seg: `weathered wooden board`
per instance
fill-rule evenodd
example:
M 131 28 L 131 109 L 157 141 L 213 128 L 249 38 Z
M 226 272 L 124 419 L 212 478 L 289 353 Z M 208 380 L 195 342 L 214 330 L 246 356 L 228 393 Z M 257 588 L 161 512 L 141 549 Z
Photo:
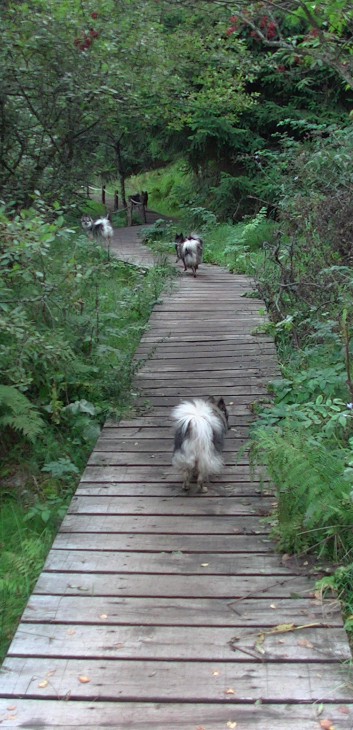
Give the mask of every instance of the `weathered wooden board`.
M 126 497 L 118 495 L 101 497 L 91 496 L 77 496 L 73 498 L 68 514 L 99 514 L 104 515 L 108 514 L 115 515 L 123 514 L 160 515 L 206 515 L 210 516 L 215 515 L 239 516 L 255 514 L 259 515 L 269 512 L 274 504 L 273 498 L 255 497 L 237 497 L 229 498 L 224 502 L 223 497 L 211 498 L 204 495 L 201 500 L 198 496 L 185 498 L 175 496 L 165 497 Z
M 71 701 L 69 696 L 63 701 L 17 699 L 15 704 L 6 700 L 0 700 L 0 713 L 1 727 L 10 728 L 22 727 L 31 730 L 54 730 L 54 728 L 78 728 L 82 730 L 104 730 L 108 728 L 116 730 L 195 730 L 201 727 L 205 730 L 226 730 L 231 727 L 240 730 L 316 730 L 320 730 L 319 721 L 329 720 L 337 730 L 352 730 L 353 716 L 353 708 L 351 704 L 338 705 L 327 703 L 323 706 L 312 704 L 273 704 L 259 705 L 249 704 L 229 705 L 227 701 L 220 703 L 156 703 L 135 701 L 131 703 L 119 702 Z
M 24 658 L 8 657 L 3 664 L 1 684 L 1 696 L 10 694 L 25 697 L 61 699 L 70 696 L 71 700 L 88 698 L 107 699 L 116 698 L 122 701 L 144 700 L 149 701 L 193 701 L 196 693 L 199 702 L 212 702 L 228 700 L 229 704 L 250 701 L 283 702 L 322 702 L 323 697 L 330 696 L 331 700 L 337 702 L 350 701 L 352 697 L 349 681 L 349 668 L 329 663 L 329 672 L 323 665 L 315 666 L 316 682 L 313 681 L 313 667 L 311 663 L 261 663 L 243 662 L 240 667 L 237 662 L 220 662 L 216 664 L 204 661 L 184 662 L 154 661 L 130 661 L 98 659 Z M 90 680 L 82 682 L 82 677 Z
M 44 569 L 49 572 L 132 573 L 140 573 L 196 575 L 259 575 L 288 574 L 300 571 L 292 567 L 290 571 L 287 565 L 281 562 L 279 556 L 264 553 L 252 552 L 234 554 L 218 553 L 213 555 L 208 553 L 200 554 L 181 552 L 121 552 L 73 550 L 54 550 L 50 551 Z
M 124 436 L 123 432 L 119 430 L 119 436 L 109 436 L 103 431 L 94 448 L 94 453 L 107 452 L 123 453 L 126 452 L 137 454 L 151 452 L 168 452 L 170 460 L 173 450 L 173 445 L 174 441 L 172 433 L 162 432 L 160 437 L 156 433 L 156 438 L 140 438 L 136 435 L 129 438 Z M 225 441 L 223 450 L 224 454 L 242 451 L 242 453 L 249 453 L 243 447 L 249 444 L 249 440 L 246 436 L 242 437 L 237 437 L 235 433 L 229 431 Z
M 351 660 L 351 654 L 346 640 L 341 630 L 319 626 L 307 629 L 299 627 L 295 630 L 275 634 L 273 629 L 247 629 L 237 630 L 231 627 L 196 627 L 178 626 L 164 627 L 148 625 L 111 627 L 104 625 L 107 614 L 103 613 L 100 619 L 101 625 L 85 626 L 80 624 L 46 625 L 40 627 L 36 624 L 20 624 L 18 631 L 9 651 L 9 656 L 43 657 L 98 658 L 134 659 L 139 660 L 179 660 L 190 661 L 197 660 L 246 662 L 264 660 L 271 661 L 318 662 L 318 672 L 320 669 L 320 662 L 332 662 Z
M 275 574 L 270 578 L 266 575 L 220 576 L 216 575 L 212 576 L 212 581 L 208 575 L 155 575 L 152 582 L 150 575 L 141 574 L 77 573 L 42 573 L 35 587 L 35 593 L 47 593 L 59 595 L 79 595 L 86 592 L 88 596 L 100 595 L 105 596 L 117 596 L 180 597 L 187 596 L 191 598 L 226 598 L 230 600 L 241 598 L 248 596 L 257 597 L 270 596 L 274 598 L 291 595 L 301 597 L 312 595 L 314 587 L 313 581 L 303 576 Z
M 83 594 L 78 596 L 62 595 L 33 594 L 24 613 L 22 621 L 30 623 L 52 623 L 71 624 L 75 616 L 80 624 L 117 625 L 200 626 L 232 627 L 235 636 L 238 627 L 257 629 L 271 628 L 288 623 L 289 614 L 292 622 L 296 627 L 315 623 L 323 627 L 342 629 L 343 624 L 340 606 L 337 601 L 321 601 L 317 599 L 280 597 L 274 598 L 268 597 L 244 598 L 237 600 L 214 598 L 206 598 L 124 597 L 106 597 Z
M 217 534 L 226 535 L 241 531 L 244 534 L 252 534 L 253 531 L 265 534 L 269 532 L 268 527 L 261 524 L 258 517 L 245 514 L 236 522 L 234 516 L 212 515 L 174 515 L 170 516 L 148 515 L 109 515 L 95 514 L 94 521 L 91 515 L 81 514 L 68 514 L 62 523 L 61 532 L 71 532 L 122 533 L 138 533 L 185 534 Z
M 82 482 L 106 481 L 139 482 L 137 481 L 145 482 L 149 480 L 155 482 L 159 481 L 177 484 L 181 481 L 175 469 L 171 466 L 159 467 L 158 465 L 142 466 L 107 466 L 101 467 L 88 465 L 86 468 L 82 478 Z M 255 483 L 269 482 L 269 478 L 264 475 L 262 479 L 259 474 L 257 477 L 252 474 L 248 465 L 237 465 L 237 468 L 226 465 L 223 471 L 222 477 L 210 483 L 238 482 L 241 481 Z
M 136 551 L 168 552 L 173 551 L 183 552 L 187 547 L 187 552 L 206 553 L 210 556 L 215 553 L 222 552 L 236 553 L 245 551 L 254 552 L 261 552 L 264 548 L 274 550 L 275 545 L 266 532 L 260 532 L 244 535 L 242 527 L 238 526 L 232 535 L 224 535 L 205 534 L 201 535 L 189 534 L 186 541 L 185 535 L 149 533 L 147 538 L 146 534 L 119 533 L 77 532 L 68 533 L 60 531 L 55 540 L 54 545 L 56 549 L 85 550 Z
M 161 466 L 170 466 L 172 459 L 172 451 L 159 451 L 157 446 L 154 451 L 148 452 L 138 450 L 138 451 L 129 452 L 128 446 L 125 452 L 116 452 L 112 450 L 100 451 L 94 450 L 89 459 L 88 464 L 92 466 L 142 466 L 148 466 L 152 465 Z M 228 467 L 233 466 L 240 465 L 244 466 L 249 464 L 249 459 L 247 454 L 231 452 L 228 452 L 226 462 Z
M 97 481 L 81 483 L 76 492 L 76 496 L 95 496 L 93 495 L 132 497 L 136 496 L 159 497 L 182 497 L 184 500 L 193 499 L 195 495 L 199 499 L 216 499 L 221 496 L 224 500 L 236 497 L 251 497 L 274 496 L 274 491 L 270 483 L 265 484 L 263 489 L 260 482 L 256 483 L 248 482 L 212 483 L 209 487 L 207 495 L 201 494 L 197 491 L 197 486 L 193 485 L 191 490 L 187 493 L 183 490 L 181 482 L 172 484 L 146 482 L 128 483 L 114 481 L 105 483 Z

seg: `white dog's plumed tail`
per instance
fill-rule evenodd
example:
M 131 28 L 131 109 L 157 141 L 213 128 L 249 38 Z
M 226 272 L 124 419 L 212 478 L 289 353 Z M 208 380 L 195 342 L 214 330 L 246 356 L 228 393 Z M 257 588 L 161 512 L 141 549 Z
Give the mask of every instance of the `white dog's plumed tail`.
M 176 423 L 174 450 L 172 464 L 183 476 L 185 489 L 189 489 L 191 477 L 195 476 L 202 491 L 207 491 L 203 484 L 210 476 L 220 474 L 223 468 L 223 459 L 222 455 L 223 441 L 227 428 L 226 415 L 221 412 L 217 406 L 210 401 L 195 399 L 191 401 L 186 401 L 177 406 L 172 412 L 172 417 Z

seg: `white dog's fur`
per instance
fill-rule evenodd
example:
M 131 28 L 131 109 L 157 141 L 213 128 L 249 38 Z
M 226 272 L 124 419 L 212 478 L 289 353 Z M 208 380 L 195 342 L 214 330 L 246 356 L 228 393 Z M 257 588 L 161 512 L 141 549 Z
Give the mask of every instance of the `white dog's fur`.
M 201 492 L 207 492 L 206 482 L 210 476 L 220 474 L 223 468 L 223 460 L 222 453 L 224 437 L 228 428 L 228 414 L 223 399 L 219 399 L 218 404 L 213 398 L 207 400 L 197 399 L 183 402 L 172 410 L 172 417 L 176 423 L 172 464 L 183 476 L 183 488 L 188 491 L 193 476 L 196 480 Z
M 175 245 L 177 254 L 177 260 L 182 259 L 184 266 L 184 272 L 188 269 L 192 269 L 193 275 L 195 278 L 198 267 L 202 262 L 203 254 L 203 240 L 196 234 L 192 234 L 188 237 L 184 238 L 183 234 L 178 234 L 176 237 L 176 241 Z
M 109 248 L 112 240 L 113 234 L 113 229 L 108 215 L 94 221 L 90 216 L 82 216 L 81 221 L 82 228 L 88 232 L 92 237 L 96 238 L 100 237 L 106 240 Z

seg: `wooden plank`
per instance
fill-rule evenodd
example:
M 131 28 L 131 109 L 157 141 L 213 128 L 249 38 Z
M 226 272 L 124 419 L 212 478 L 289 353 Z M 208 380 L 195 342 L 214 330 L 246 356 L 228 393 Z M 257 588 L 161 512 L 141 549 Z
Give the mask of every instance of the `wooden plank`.
M 169 434 L 165 431 L 159 430 L 160 435 L 156 434 L 155 438 L 141 437 L 138 436 L 124 437 L 123 430 L 119 436 L 114 435 L 112 436 L 108 435 L 103 431 L 96 444 L 94 450 L 95 453 L 107 452 L 124 453 L 142 453 L 155 452 L 157 447 L 159 453 L 164 452 L 172 453 L 174 440 L 172 433 Z M 237 437 L 235 433 L 229 431 L 224 444 L 223 453 L 243 451 L 245 445 L 249 444 L 249 439 L 246 437 Z M 243 452 L 248 454 L 248 451 Z
M 255 552 L 250 552 L 234 554 L 220 553 L 213 555 L 209 553 L 165 552 L 117 552 L 87 550 L 60 550 L 52 549 L 49 554 L 44 567 L 46 572 L 83 572 L 98 573 L 102 572 L 137 573 L 207 575 L 235 575 L 246 574 L 263 575 L 299 573 L 299 569 L 293 567 L 289 568 L 281 562 L 279 556 L 267 554 L 263 545 L 263 553 Z
M 173 384 L 145 381 L 142 377 L 136 380 L 136 384 L 143 392 L 143 397 L 151 399 L 153 403 L 164 403 L 159 398 L 167 399 L 167 403 L 173 403 L 180 400 L 179 396 L 183 398 L 201 398 L 205 397 L 205 383 L 197 381 L 193 384 L 188 378 L 180 379 Z M 236 399 L 238 403 L 249 403 L 249 397 L 268 395 L 268 389 L 266 384 L 258 379 L 255 384 L 251 384 L 249 381 L 236 385 L 221 379 L 217 381 L 214 379 L 207 380 L 207 391 L 206 395 L 212 395 L 216 396 L 222 392 L 224 399 L 231 398 Z
M 124 420 L 117 422 L 109 421 L 109 425 L 105 425 L 102 430 L 98 444 L 103 439 L 114 439 L 122 443 L 127 439 L 137 441 L 151 439 L 155 444 L 155 438 L 159 441 L 166 439 L 171 443 L 173 438 L 171 424 L 169 429 L 166 427 L 158 427 L 158 425 L 144 425 L 144 423 L 133 425 L 125 425 L 132 422 Z M 248 441 L 249 437 L 249 430 L 248 425 L 238 425 L 233 427 L 228 431 L 225 446 L 233 444 L 233 438 Z
M 279 376 L 280 371 L 270 366 L 256 369 L 252 368 L 247 369 L 248 375 L 244 373 L 244 368 L 233 369 L 228 366 L 221 370 L 219 362 L 210 362 L 208 358 L 206 362 L 192 363 L 192 373 L 199 372 L 198 377 L 203 381 L 223 379 L 227 384 L 237 384 L 245 382 L 256 383 L 262 378 L 268 382 L 273 376 Z M 185 373 L 180 372 L 179 361 L 177 358 L 174 360 L 168 360 L 168 365 L 164 360 L 156 362 L 151 366 L 150 361 L 145 365 L 140 368 L 137 374 L 137 381 L 142 378 L 144 382 L 155 381 L 156 377 L 160 380 L 166 380 L 171 381 L 171 373 L 173 373 L 173 378 L 178 382 L 185 378 Z M 159 362 L 163 362 L 163 367 L 160 366 Z
M 169 398 L 161 397 L 158 399 L 151 396 L 144 398 L 142 395 L 135 399 L 131 407 L 131 419 L 136 423 L 140 422 L 150 417 L 150 424 L 159 422 L 162 426 L 162 420 L 169 429 L 172 425 L 171 412 L 172 408 L 180 402 L 186 395 L 182 396 L 177 396 L 173 398 Z M 267 392 L 262 395 L 254 395 L 236 396 L 236 403 L 230 395 L 231 400 L 227 399 L 225 394 L 221 394 L 226 400 L 226 404 L 229 415 L 229 421 L 231 426 L 243 425 L 255 421 L 252 413 L 254 404 L 269 403 L 272 399 Z M 217 390 L 216 395 L 221 395 Z M 210 396 L 210 393 L 205 394 Z
M 285 717 L 285 730 L 320 730 L 319 722 L 328 718 L 337 730 L 353 730 L 353 709 L 352 704 L 336 705 L 325 702 L 324 710 L 317 705 L 279 704 L 253 705 L 239 705 L 230 707 L 227 701 L 214 703 L 153 703 L 136 701 L 132 703 L 120 702 L 71 701 L 69 697 L 59 703 L 58 713 L 58 701 L 17 699 L 15 704 L 6 700 L 0 700 L 0 713 L 1 727 L 12 728 L 20 727 L 32 730 L 52 730 L 56 728 L 78 728 L 82 730 L 103 730 L 108 727 L 117 730 L 125 730 L 133 728 L 137 730 L 198 730 L 226 730 L 236 725 L 236 730 L 266 730 L 266 726 L 272 730 L 284 730 L 283 722 Z
M 312 681 L 313 665 L 305 663 L 242 663 L 240 672 L 238 663 L 217 662 L 216 666 L 212 663 L 200 661 L 184 663 L 164 661 L 118 661 L 84 659 L 80 660 L 55 658 L 24 658 L 8 657 L 3 664 L 0 696 L 11 694 L 12 696 L 57 699 L 69 696 L 71 700 L 89 698 L 110 699 L 117 696 L 120 701 L 177 701 L 194 701 L 196 695 L 199 702 L 220 701 L 228 700 L 229 704 L 250 701 L 283 702 L 323 702 L 326 697 L 335 702 L 351 701 L 352 695 L 349 685 L 349 669 L 332 663 L 328 672 L 320 663 L 315 672 L 315 682 Z M 80 682 L 82 676 L 89 678 L 89 682 Z
M 101 467 L 88 465 L 82 477 L 82 482 L 106 481 L 141 482 L 151 481 L 156 482 L 160 481 L 164 482 L 179 483 L 180 479 L 173 467 L 158 467 L 158 465 L 147 466 L 107 466 Z M 268 477 L 254 476 L 251 472 L 249 466 L 240 465 L 235 468 L 226 466 L 223 471 L 222 477 L 217 480 L 218 483 L 241 481 L 255 483 L 264 483 L 269 481 Z
M 158 443 L 155 443 L 155 450 L 150 452 L 138 450 L 130 452 L 129 450 L 118 452 L 111 450 L 100 451 L 94 450 L 88 460 L 88 464 L 92 466 L 147 466 L 156 465 L 157 467 L 164 466 L 170 466 L 172 459 L 172 448 L 168 451 L 159 451 Z M 239 453 L 227 451 L 226 464 L 229 467 L 234 467 L 239 465 L 244 466 L 249 464 L 249 459 L 248 454 L 244 454 L 242 451 Z
M 152 390 L 147 392 L 145 388 L 143 394 L 139 394 L 135 399 L 134 406 L 136 408 L 146 407 L 153 408 L 155 414 L 159 414 L 159 408 L 163 414 L 166 409 L 171 409 L 185 398 L 202 397 L 210 395 L 217 396 L 222 395 L 226 402 L 226 406 L 231 405 L 234 407 L 230 410 L 230 415 L 237 416 L 237 412 L 242 413 L 246 411 L 250 405 L 259 400 L 269 402 L 271 399 L 266 389 L 261 387 L 252 389 L 251 387 L 245 392 L 241 392 L 241 388 L 237 393 L 235 388 L 228 388 L 224 387 L 221 392 L 218 386 L 209 386 L 206 395 L 204 386 L 192 388 L 192 385 L 187 385 L 183 388 L 175 389 L 174 392 L 167 392 L 163 391 L 165 394 L 154 395 Z M 235 403 L 227 403 L 229 398 Z M 238 407 L 242 405 L 243 409 Z
M 82 624 L 127 625 L 136 625 L 230 627 L 235 631 L 236 627 L 257 629 L 270 628 L 287 623 L 289 615 L 294 625 L 299 626 L 313 623 L 334 628 L 343 628 L 341 609 L 338 601 L 301 598 L 291 599 L 287 597 L 267 598 L 261 597 L 236 600 L 213 598 L 177 598 L 153 597 L 104 597 L 92 595 L 63 595 L 32 594 L 22 618 L 22 622 L 35 623 L 54 623 L 71 624 L 74 618 Z
M 325 626 L 307 629 L 301 629 L 281 634 L 264 633 L 264 629 L 239 629 L 219 627 L 195 627 L 180 626 L 164 627 L 149 625 L 111 627 L 103 625 L 85 626 L 74 623 L 54 626 L 21 623 L 8 653 L 9 656 L 37 657 L 106 658 L 146 660 L 176 660 L 191 661 L 198 660 L 244 662 L 264 660 L 268 661 L 327 662 L 350 661 L 351 655 L 343 629 L 330 629 Z M 104 625 L 106 614 L 100 620 Z
M 68 514 L 87 514 L 116 515 L 123 514 L 130 515 L 134 514 L 147 515 L 221 515 L 234 516 L 267 514 L 271 509 L 274 503 L 273 498 L 268 499 L 262 498 L 238 497 L 228 498 L 225 502 L 223 498 L 212 497 L 214 498 L 184 497 L 134 497 L 110 496 L 103 497 L 99 496 L 75 496 L 71 503 Z
M 224 500 L 231 499 L 237 497 L 262 498 L 264 495 L 273 497 L 275 493 L 270 484 L 265 485 L 266 489 L 261 489 L 261 483 L 233 482 L 226 484 L 218 484 L 214 483 L 210 485 L 207 495 L 201 495 L 196 492 L 196 487 L 187 494 L 182 488 L 182 484 L 165 484 L 161 482 L 155 484 L 151 482 L 146 483 L 102 482 L 97 481 L 81 483 L 76 491 L 76 496 L 118 496 L 127 497 L 131 496 L 164 497 L 174 496 L 189 499 L 195 496 L 210 499 L 216 499 L 221 496 Z
M 150 575 L 136 574 L 114 574 L 114 580 L 110 573 L 50 573 L 42 572 L 35 588 L 35 593 L 47 593 L 55 595 L 79 595 L 83 592 L 88 595 L 115 596 L 177 597 L 181 598 L 186 595 L 191 598 L 225 598 L 233 600 L 250 596 L 257 597 L 269 596 L 273 598 L 289 596 L 291 591 L 297 596 L 307 596 L 313 592 L 313 581 L 305 577 L 293 575 L 286 576 L 274 574 L 270 580 L 267 575 L 249 576 L 231 576 L 227 577 L 214 575 L 211 581 L 208 575 L 171 575 L 161 576 L 155 575 L 152 581 Z
M 96 514 L 92 523 L 92 515 L 68 514 L 62 523 L 61 532 L 71 532 L 120 533 L 142 533 L 146 535 L 150 533 L 177 534 L 187 535 L 192 534 L 219 534 L 223 535 L 232 534 L 240 529 L 243 534 L 248 534 L 257 531 L 261 534 L 269 533 L 269 528 L 261 524 L 257 516 L 243 514 L 237 522 L 233 516 L 213 515 L 175 515 L 170 516 L 146 515 L 109 515 Z
M 145 534 L 105 533 L 103 539 L 101 533 L 97 532 L 77 533 L 71 533 L 59 532 L 54 543 L 56 549 L 85 550 L 137 551 L 156 551 L 160 552 L 183 551 L 187 548 L 187 552 L 206 553 L 211 554 L 221 552 L 235 553 L 247 550 L 261 552 L 264 547 L 273 550 L 275 546 L 267 533 L 244 535 L 241 527 L 235 527 L 233 535 L 215 535 L 211 534 L 201 535 L 188 535 L 186 544 L 185 535 L 162 534 L 148 534 L 148 543 Z
M 158 429 L 166 436 L 170 436 L 172 432 L 172 423 L 169 409 L 158 416 L 154 413 L 146 413 L 143 415 L 136 414 L 134 418 L 130 413 L 121 420 L 108 419 L 101 432 L 105 434 L 116 435 L 116 429 L 124 429 L 122 436 L 134 434 L 138 434 L 142 437 L 143 433 L 148 437 L 156 435 L 154 429 Z M 231 423 L 230 430 L 237 435 L 247 435 L 249 431 L 249 426 L 255 422 L 255 416 L 247 407 L 244 414 L 240 416 L 239 409 L 237 409 L 236 423 Z M 231 412 L 231 408 L 228 402 L 227 408 Z

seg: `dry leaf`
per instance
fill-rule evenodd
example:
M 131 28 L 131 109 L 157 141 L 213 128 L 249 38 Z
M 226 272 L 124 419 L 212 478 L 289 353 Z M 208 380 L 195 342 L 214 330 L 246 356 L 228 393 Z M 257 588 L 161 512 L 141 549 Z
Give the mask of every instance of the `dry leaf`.
M 220 672 L 219 671 L 216 671 L 212 672 L 212 675 L 215 676 L 219 676 L 220 674 Z
M 299 641 L 298 639 L 297 645 L 298 645 L 305 648 L 312 649 L 314 648 L 314 645 L 309 640 L 305 639 L 300 639 Z
M 209 565 L 209 563 L 203 563 L 202 562 L 201 567 L 208 567 Z
M 337 711 L 344 715 L 349 715 L 350 713 L 350 709 L 346 706 L 340 706 Z M 10 709 L 9 707 L 8 709 Z
M 270 603 L 270 608 L 273 609 L 277 609 L 277 605 L 273 603 L 271 605 Z
M 106 614 L 101 614 L 100 617 L 102 619 L 107 619 L 108 617 L 108 615 Z
M 335 730 L 335 726 L 333 725 L 331 720 L 327 719 L 325 720 L 321 720 L 320 722 L 320 726 L 322 729 L 323 730 Z
M 226 694 L 230 695 L 234 695 L 235 694 L 235 690 L 232 688 L 230 688 L 226 690 L 225 693 Z
M 230 721 L 228 722 L 227 723 L 227 728 L 231 729 L 229 730 L 233 730 L 237 727 L 237 723 L 235 722 Z
M 86 676 L 80 676 L 79 678 L 79 682 L 82 683 L 88 683 L 92 680 L 88 677 Z
M 48 686 L 48 680 L 44 680 L 42 681 L 38 684 L 39 689 L 40 688 L 44 688 Z
M 14 705 L 10 706 L 8 706 L 7 709 L 9 711 L 16 711 L 17 709 L 18 708 Z
M 66 632 L 67 634 L 67 635 L 71 636 L 76 634 L 76 630 L 71 629 Z

